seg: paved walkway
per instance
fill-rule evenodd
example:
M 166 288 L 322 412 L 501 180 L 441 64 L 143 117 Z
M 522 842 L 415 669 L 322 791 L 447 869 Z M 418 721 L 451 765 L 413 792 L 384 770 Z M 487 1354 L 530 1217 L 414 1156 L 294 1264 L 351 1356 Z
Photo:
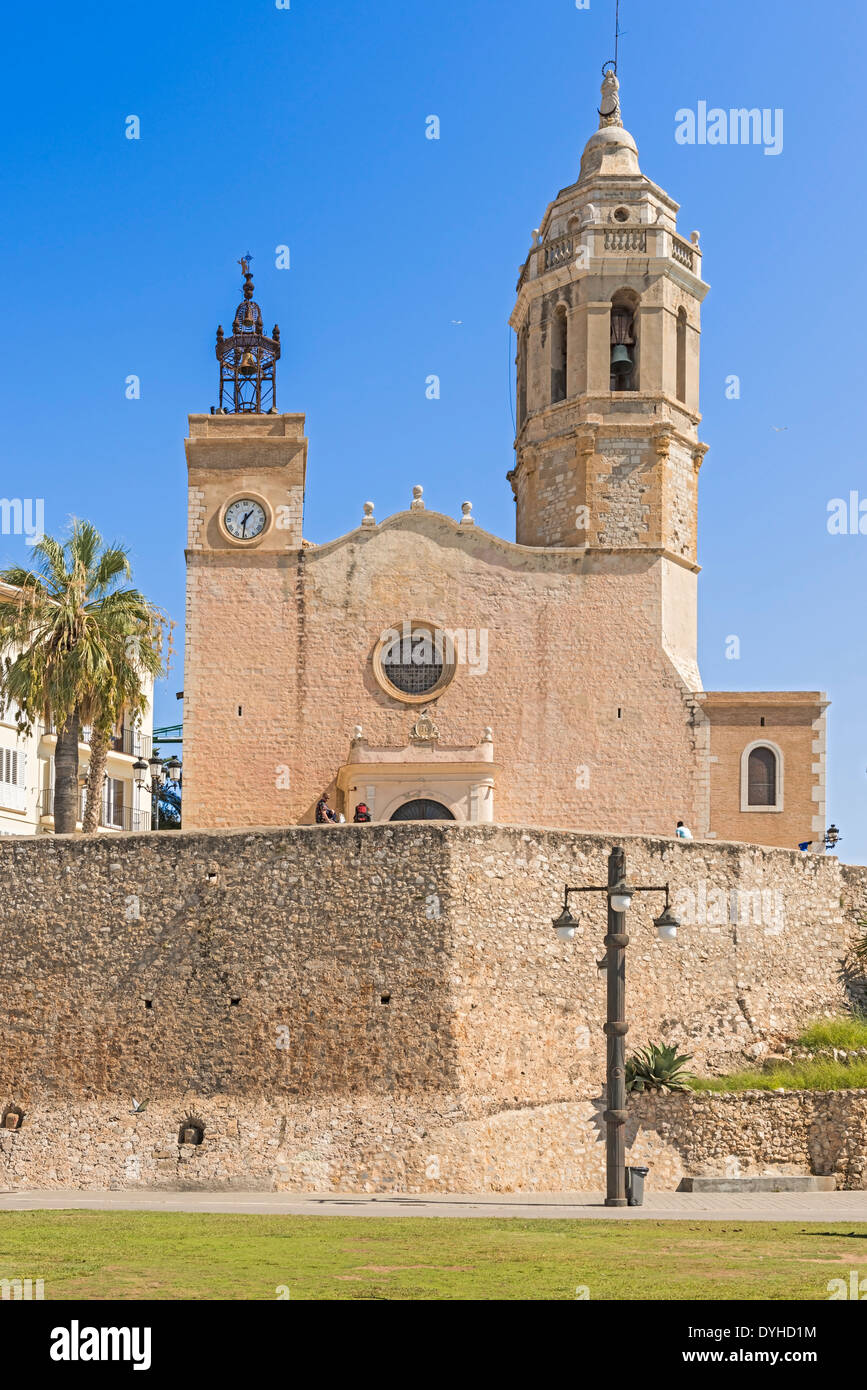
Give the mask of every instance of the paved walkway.
M 463 1195 L 358 1194 L 224 1191 L 204 1192 L 127 1189 L 120 1191 L 38 1190 L 0 1191 L 0 1210 L 77 1209 L 235 1213 L 278 1215 L 329 1215 L 371 1217 L 498 1217 L 558 1219 L 776 1221 L 821 1222 L 867 1222 L 867 1191 L 825 1192 L 795 1194 L 647 1193 L 642 1208 L 606 1209 L 600 1193 Z

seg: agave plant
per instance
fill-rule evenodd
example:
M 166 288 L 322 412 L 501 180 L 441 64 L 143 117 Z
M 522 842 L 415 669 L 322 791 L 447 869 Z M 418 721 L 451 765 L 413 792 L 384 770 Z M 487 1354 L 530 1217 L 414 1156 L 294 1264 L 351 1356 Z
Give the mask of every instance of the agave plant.
M 626 1088 L 628 1092 L 635 1091 L 655 1090 L 664 1093 L 689 1091 L 695 1078 L 683 1065 L 692 1059 L 692 1054 L 678 1055 L 674 1046 L 652 1044 L 636 1051 L 626 1061 Z

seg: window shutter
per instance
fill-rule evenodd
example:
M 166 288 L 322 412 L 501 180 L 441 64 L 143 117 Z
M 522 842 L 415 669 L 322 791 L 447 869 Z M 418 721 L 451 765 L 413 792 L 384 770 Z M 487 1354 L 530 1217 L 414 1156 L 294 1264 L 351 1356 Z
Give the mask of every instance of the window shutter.
M 24 752 L 16 749 L 4 748 L 0 750 L 0 783 L 3 787 L 2 804 L 8 808 L 18 810 L 24 810 L 26 797 L 26 762 Z
M 777 758 L 772 749 L 765 747 L 758 747 L 750 753 L 748 763 L 748 806 L 775 806 L 777 798 Z

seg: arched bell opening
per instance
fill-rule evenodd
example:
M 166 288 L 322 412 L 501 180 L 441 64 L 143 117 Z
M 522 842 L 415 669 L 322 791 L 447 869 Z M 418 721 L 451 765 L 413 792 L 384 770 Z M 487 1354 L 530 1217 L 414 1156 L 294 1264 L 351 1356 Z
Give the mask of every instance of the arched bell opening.
M 679 401 L 686 403 L 686 353 L 687 331 L 687 317 L 686 310 L 682 307 L 678 310 L 676 332 L 676 396 Z
M 618 392 L 639 389 L 639 297 L 633 290 L 621 289 L 612 296 L 610 319 L 610 390 Z
M 565 304 L 558 304 L 554 314 L 551 329 L 551 369 L 550 398 L 552 404 L 567 398 L 568 329 L 567 308 Z

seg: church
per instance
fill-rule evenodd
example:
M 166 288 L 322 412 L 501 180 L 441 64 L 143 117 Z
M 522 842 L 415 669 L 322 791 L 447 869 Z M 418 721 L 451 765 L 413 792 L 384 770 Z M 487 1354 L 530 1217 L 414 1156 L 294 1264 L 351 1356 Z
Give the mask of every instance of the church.
M 681 821 L 699 838 L 820 849 L 825 835 L 825 696 L 819 691 L 706 692 L 697 666 L 697 521 L 699 473 L 707 446 L 699 440 L 700 317 L 706 292 L 698 234 L 677 231 L 678 203 L 641 171 L 636 143 L 622 124 L 618 78 L 605 71 L 597 128 L 585 146 L 577 176 L 547 207 L 520 273 L 511 321 L 517 340 L 515 460 L 507 476 L 516 504 L 516 540 L 491 535 L 475 522 L 469 501 L 454 518 L 427 510 L 421 485 L 407 488 L 407 509 L 381 520 L 359 499 L 359 527 L 320 546 L 303 540 L 307 446 L 304 415 L 275 410 L 279 331 L 266 335 L 249 268 L 230 337 L 218 329 L 219 407 L 189 417 L 186 651 L 184 706 L 184 826 L 188 829 L 308 824 L 322 795 L 349 822 L 362 802 L 373 820 L 488 822 L 603 832 L 672 835 Z

